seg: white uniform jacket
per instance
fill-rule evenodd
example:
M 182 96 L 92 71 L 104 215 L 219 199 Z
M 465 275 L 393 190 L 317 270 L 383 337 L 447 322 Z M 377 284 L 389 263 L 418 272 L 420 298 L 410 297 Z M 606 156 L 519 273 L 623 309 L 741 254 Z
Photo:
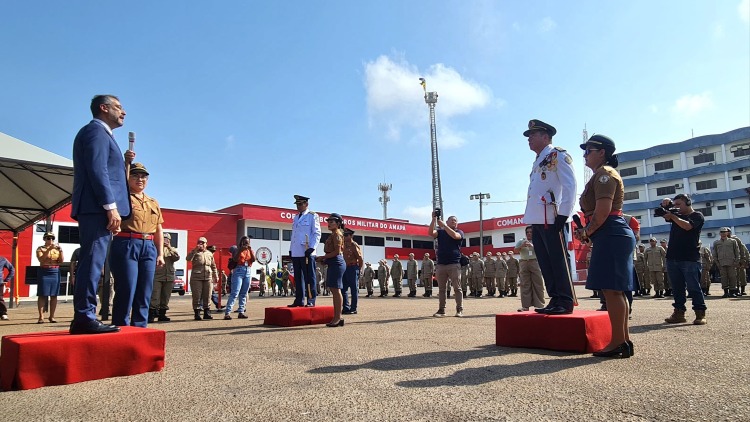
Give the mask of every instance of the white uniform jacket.
M 304 257 L 306 249 L 313 248 L 312 256 L 316 255 L 315 251 L 321 238 L 321 230 L 318 215 L 309 211 L 305 211 L 304 213 L 293 216 L 293 223 L 290 248 L 292 257 Z
M 530 176 L 530 182 L 528 190 L 527 203 L 523 220 L 524 224 L 535 224 L 554 223 L 556 215 L 572 216 L 573 212 L 577 186 L 572 163 L 572 157 L 565 150 L 547 145 L 538 156 L 534 163 Z

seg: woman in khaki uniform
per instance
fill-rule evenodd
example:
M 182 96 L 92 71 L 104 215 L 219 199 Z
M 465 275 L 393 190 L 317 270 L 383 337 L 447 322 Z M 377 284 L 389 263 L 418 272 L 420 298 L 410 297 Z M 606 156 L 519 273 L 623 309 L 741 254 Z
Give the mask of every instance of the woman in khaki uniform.
M 54 243 L 55 237 L 53 233 L 47 232 L 43 237 L 45 244 L 37 248 L 36 255 L 40 263 L 40 268 L 37 274 L 37 295 L 38 319 L 37 323 L 42 324 L 44 321 L 43 315 L 45 305 L 49 299 L 49 322 L 56 323 L 57 321 L 54 317 L 57 304 L 57 297 L 59 293 L 60 283 L 59 266 L 64 260 L 63 253 L 59 245 Z

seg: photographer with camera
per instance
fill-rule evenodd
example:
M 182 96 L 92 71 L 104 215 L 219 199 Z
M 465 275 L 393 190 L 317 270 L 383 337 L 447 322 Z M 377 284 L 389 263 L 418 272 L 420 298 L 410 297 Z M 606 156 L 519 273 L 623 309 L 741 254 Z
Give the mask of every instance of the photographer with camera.
M 670 203 L 663 201 L 661 209 L 665 210 L 663 218 L 671 224 L 670 235 L 670 246 L 667 251 L 666 257 L 668 274 L 673 287 L 674 301 L 673 305 L 674 309 L 673 314 L 664 321 L 671 324 L 686 322 L 685 314 L 686 310 L 686 288 L 690 295 L 696 317 L 692 324 L 701 325 L 706 325 L 706 306 L 703 293 L 700 286 L 701 266 L 700 250 L 698 246 L 701 230 L 704 223 L 704 216 L 692 208 L 692 202 L 688 194 L 677 194 Z
M 444 317 L 447 291 L 447 283 L 449 278 L 456 294 L 454 295 L 456 303 L 456 317 L 463 317 L 463 312 L 462 301 L 463 295 L 459 293 L 461 291 L 460 282 L 460 275 L 461 243 L 464 238 L 464 233 L 458 229 L 458 222 L 456 216 L 450 216 L 445 223 L 441 218 L 441 211 L 438 207 L 433 213 L 429 229 L 429 235 L 437 240 L 437 254 L 436 277 L 438 282 L 439 296 L 439 310 L 432 316 L 439 317 Z

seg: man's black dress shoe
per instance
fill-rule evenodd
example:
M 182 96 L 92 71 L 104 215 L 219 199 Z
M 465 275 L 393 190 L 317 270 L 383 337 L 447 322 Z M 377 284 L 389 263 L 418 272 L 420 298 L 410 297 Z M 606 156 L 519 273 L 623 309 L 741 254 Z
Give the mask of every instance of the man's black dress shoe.
M 545 307 L 541 308 L 535 308 L 534 311 L 538 313 L 541 313 L 546 314 L 549 309 L 553 307 L 555 307 L 550 303 L 548 303 Z
M 315 304 L 313 303 L 309 303 L 305 305 L 303 306 L 305 307 L 315 307 Z
M 95 334 L 108 333 L 119 332 L 120 328 L 116 326 L 112 325 L 102 324 L 100 321 L 96 320 L 95 321 L 79 322 L 72 322 L 69 330 L 70 334 L 74 335 L 79 334 Z
M 298 307 L 302 307 L 305 305 L 299 304 L 293 303 L 293 304 L 286 306 L 291 308 Z
M 347 315 L 352 313 L 352 311 L 350 310 L 344 310 L 343 309 L 342 314 L 347 314 Z
M 572 314 L 573 310 L 560 306 L 555 306 L 550 308 L 549 308 L 544 312 L 542 313 L 549 315 L 557 315 Z

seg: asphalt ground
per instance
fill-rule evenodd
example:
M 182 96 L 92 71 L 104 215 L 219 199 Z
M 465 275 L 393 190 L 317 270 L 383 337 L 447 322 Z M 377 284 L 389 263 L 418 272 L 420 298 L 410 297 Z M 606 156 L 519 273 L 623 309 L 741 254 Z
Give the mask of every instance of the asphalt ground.
M 290 298 L 259 297 L 255 292 L 249 302 L 249 319 L 220 320 L 194 322 L 189 295 L 170 299 L 172 322 L 149 325 L 167 332 L 166 367 L 160 372 L 0 394 L 4 419 L 14 421 L 97 420 L 164 421 L 522 421 L 750 421 L 750 363 L 748 356 L 750 325 L 750 299 L 708 298 L 708 326 L 698 326 L 689 323 L 668 326 L 662 320 L 671 314 L 671 299 L 636 299 L 630 327 L 637 354 L 629 359 L 605 359 L 579 354 L 495 346 L 495 313 L 516 312 L 520 298 L 467 298 L 464 303 L 464 318 L 430 316 L 437 310 L 437 298 L 360 298 L 358 315 L 345 316 L 345 327 L 329 328 L 322 325 L 288 328 L 263 326 L 264 307 L 291 304 Z M 38 324 L 33 302 L 22 302 L 20 307 L 10 310 L 10 321 L 0 321 L 0 335 L 65 330 L 72 315 L 72 303 L 59 303 L 58 324 Z M 589 299 L 590 292 L 577 286 L 581 309 L 598 309 L 598 299 Z M 331 296 L 318 298 L 319 305 L 332 305 Z

